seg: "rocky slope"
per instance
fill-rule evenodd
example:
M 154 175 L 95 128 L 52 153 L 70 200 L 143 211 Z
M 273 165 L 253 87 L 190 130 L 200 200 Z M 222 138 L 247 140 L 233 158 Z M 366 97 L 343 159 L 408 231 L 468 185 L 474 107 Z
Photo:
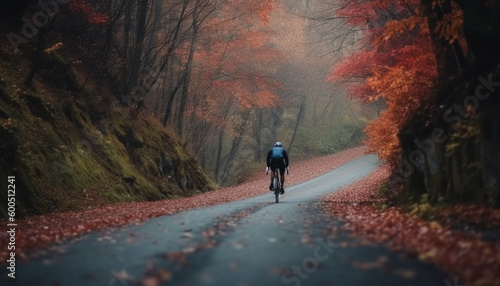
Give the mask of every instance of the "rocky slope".
M 23 82 L 29 72 L 30 63 L 26 52 L 15 53 L 6 39 L 2 39 L 0 45 L 0 175 L 2 189 L 7 190 L 7 176 L 15 176 L 15 191 L 16 217 L 20 217 L 55 212 L 83 210 L 122 202 L 151 201 L 195 194 L 216 188 L 214 182 L 203 172 L 194 158 L 160 125 L 144 109 L 140 111 L 123 106 L 107 87 L 105 81 L 98 82 L 76 61 L 70 63 L 55 51 L 45 51 L 42 67 L 30 86 L 24 86 Z M 7 191 L 0 193 L 0 215 L 3 220 L 7 217 Z

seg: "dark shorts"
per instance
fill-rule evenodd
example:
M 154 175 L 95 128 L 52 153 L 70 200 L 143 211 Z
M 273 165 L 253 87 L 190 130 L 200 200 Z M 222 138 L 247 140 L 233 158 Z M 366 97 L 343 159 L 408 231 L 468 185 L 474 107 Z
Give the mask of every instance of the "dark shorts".
M 282 158 L 278 159 L 271 159 L 271 163 L 270 165 L 273 172 L 277 169 L 275 168 L 279 168 L 280 172 L 280 175 L 283 176 L 285 171 L 285 164 Z

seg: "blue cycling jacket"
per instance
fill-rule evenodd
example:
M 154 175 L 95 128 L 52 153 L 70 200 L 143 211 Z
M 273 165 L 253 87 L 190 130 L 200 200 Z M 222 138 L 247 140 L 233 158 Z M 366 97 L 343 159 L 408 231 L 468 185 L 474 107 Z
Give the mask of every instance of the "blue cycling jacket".
M 288 157 L 287 153 L 285 149 L 281 147 L 274 147 L 269 150 L 266 161 L 267 165 L 267 167 L 270 167 L 271 163 L 271 161 L 276 160 L 283 160 L 285 167 L 288 167 L 289 163 Z

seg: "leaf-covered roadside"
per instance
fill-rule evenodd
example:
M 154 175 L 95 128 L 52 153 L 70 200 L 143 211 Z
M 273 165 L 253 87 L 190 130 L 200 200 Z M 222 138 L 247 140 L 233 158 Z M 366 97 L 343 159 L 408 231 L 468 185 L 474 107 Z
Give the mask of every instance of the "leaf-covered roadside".
M 464 224 L 488 226 L 498 226 L 500 221 L 500 211 L 486 206 L 470 205 L 461 205 L 449 206 L 435 212 L 433 219 L 424 220 L 416 214 L 406 212 L 400 207 L 380 208 L 384 199 L 377 190 L 386 181 L 390 173 L 387 166 L 383 166 L 358 182 L 328 196 L 323 199 L 326 210 L 333 216 L 344 221 L 343 229 L 350 231 L 365 244 L 381 243 L 394 250 L 403 252 L 418 259 L 432 263 L 444 271 L 451 277 L 457 277 L 458 281 L 465 285 L 500 285 L 500 244 L 483 239 L 479 233 L 468 231 L 465 226 L 460 230 L 456 228 L 457 222 Z M 332 227 L 332 231 L 339 231 Z
M 264 175 L 265 165 L 263 161 L 263 170 L 248 177 L 245 182 L 237 186 L 216 190 L 191 197 L 172 200 L 166 200 L 151 202 L 142 202 L 117 205 L 80 212 L 57 213 L 46 215 L 25 218 L 17 221 L 18 227 L 16 234 L 16 258 L 22 259 L 42 253 L 49 245 L 93 231 L 110 227 L 117 227 L 132 223 L 140 223 L 146 219 L 166 215 L 171 215 L 185 210 L 210 206 L 260 195 L 268 192 L 269 176 Z M 339 166 L 364 155 L 364 147 L 358 147 L 327 156 L 299 162 L 290 161 L 290 173 L 284 187 L 310 179 L 327 172 Z M 5 224 L 2 224 L 0 235 L 0 261 L 6 261 L 8 253 L 7 248 L 8 240 L 6 234 Z

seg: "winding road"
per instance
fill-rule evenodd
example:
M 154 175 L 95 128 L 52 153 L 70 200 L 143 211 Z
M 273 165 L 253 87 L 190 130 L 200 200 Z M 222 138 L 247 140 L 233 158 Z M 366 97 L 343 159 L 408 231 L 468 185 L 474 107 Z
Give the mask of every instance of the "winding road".
M 377 168 L 379 163 L 374 155 L 359 158 L 317 178 L 287 188 L 280 202 L 276 204 L 272 193 L 252 198 L 211 207 L 190 210 L 173 215 L 154 218 L 139 224 L 99 231 L 50 247 L 46 254 L 34 260 L 20 262 L 16 270 L 16 280 L 9 279 L 7 285 L 108 285 L 112 286 L 145 285 L 149 286 L 164 285 L 352 285 L 431 285 L 448 286 L 451 280 L 432 266 L 418 260 L 404 257 L 381 246 L 358 246 L 344 243 L 356 240 L 347 233 L 329 235 L 325 229 L 343 224 L 324 214 L 324 208 L 320 199 L 326 194 L 356 181 Z

